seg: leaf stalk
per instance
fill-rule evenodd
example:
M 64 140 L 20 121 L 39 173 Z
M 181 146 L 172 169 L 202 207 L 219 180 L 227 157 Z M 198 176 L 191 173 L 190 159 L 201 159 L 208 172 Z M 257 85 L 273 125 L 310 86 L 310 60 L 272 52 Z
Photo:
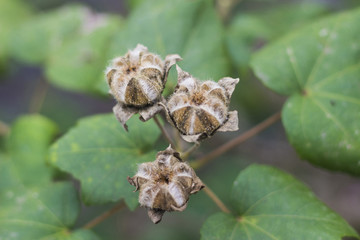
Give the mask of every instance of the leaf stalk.
M 120 210 L 126 207 L 125 203 L 126 202 L 122 201 L 120 203 L 114 206 L 114 207 L 95 218 L 86 224 L 81 228 L 86 229 L 90 229 L 94 227 L 105 220 L 106 219 L 114 214 Z

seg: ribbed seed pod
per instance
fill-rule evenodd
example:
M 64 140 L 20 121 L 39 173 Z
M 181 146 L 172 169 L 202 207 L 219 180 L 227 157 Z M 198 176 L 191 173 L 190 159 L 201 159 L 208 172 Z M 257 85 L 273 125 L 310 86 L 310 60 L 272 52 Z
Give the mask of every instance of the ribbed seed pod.
M 107 82 L 110 88 L 110 94 L 112 94 L 117 101 L 117 104 L 113 110 L 117 118 L 121 122 L 125 129 L 127 129 L 126 122 L 132 115 L 138 112 L 140 113 L 140 119 L 144 121 L 148 120 L 162 109 L 156 103 L 163 101 L 162 93 L 164 89 L 169 71 L 172 65 L 181 59 L 179 55 L 168 55 L 164 61 L 157 55 L 149 52 L 145 46 L 138 44 L 135 49 L 131 50 L 124 56 L 113 59 L 111 64 L 106 71 L 106 76 Z
M 158 153 L 155 161 L 139 164 L 138 171 L 134 177 L 128 177 L 128 182 L 136 187 L 135 191 L 140 190 L 139 197 L 139 203 L 148 209 L 148 214 L 151 220 L 155 223 L 160 222 L 165 211 L 181 211 L 185 210 L 190 195 L 200 191 L 204 186 L 201 180 L 196 175 L 195 171 L 186 163 L 182 161 L 179 154 L 169 146 L 166 150 Z
M 235 79 L 228 77 L 220 79 L 218 83 L 211 81 L 206 81 L 202 82 L 193 77 L 189 73 L 185 72 L 177 66 L 178 76 L 178 83 L 173 94 L 168 100 L 166 106 L 168 121 L 179 130 L 183 139 L 189 142 L 196 142 L 211 136 L 217 131 L 234 131 L 238 130 L 238 122 L 237 111 L 228 111 L 231 95 L 240 79 Z

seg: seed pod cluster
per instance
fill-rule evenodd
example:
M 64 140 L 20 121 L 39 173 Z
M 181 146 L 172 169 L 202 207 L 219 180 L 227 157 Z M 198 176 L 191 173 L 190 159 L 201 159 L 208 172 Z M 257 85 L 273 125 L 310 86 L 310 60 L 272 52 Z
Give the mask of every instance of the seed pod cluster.
M 206 81 L 202 82 L 192 76 L 177 66 L 178 78 L 178 83 L 174 93 L 168 100 L 166 106 L 167 118 L 170 123 L 179 130 L 183 139 L 189 142 L 195 142 L 210 137 L 217 131 L 234 131 L 238 130 L 238 122 L 237 111 L 228 111 L 231 96 L 234 90 L 235 86 L 240 80 L 228 77 L 220 79 L 217 83 L 213 81 Z
M 127 131 L 126 121 L 133 115 L 139 112 L 141 121 L 146 121 L 164 109 L 168 120 L 180 133 L 183 139 L 189 142 L 197 142 L 211 136 L 217 131 L 236 131 L 238 127 L 237 111 L 228 111 L 231 96 L 239 80 L 228 77 L 222 78 L 218 82 L 210 81 L 200 81 L 181 69 L 177 65 L 178 82 L 173 94 L 166 100 L 162 97 L 170 67 L 182 58 L 176 54 L 166 56 L 164 61 L 157 55 L 149 52 L 145 46 L 138 44 L 135 49 L 129 51 L 125 56 L 114 59 L 106 71 L 106 77 L 110 90 L 117 103 L 113 109 L 116 117 Z M 174 211 L 182 211 L 186 208 L 190 195 L 196 193 L 205 186 L 191 167 L 180 158 L 180 154 L 169 146 L 166 150 L 158 153 L 155 161 L 140 164 L 134 177 L 128 177 L 129 183 L 135 187 L 135 191 L 139 190 L 139 204 L 147 209 L 150 219 L 155 223 L 160 222 L 164 213 Z
M 145 46 L 138 44 L 135 49 L 131 50 L 124 56 L 113 59 L 112 62 L 106 71 L 106 76 L 107 82 L 110 88 L 110 94 L 112 94 L 117 101 L 117 105 L 113 109 L 116 117 L 127 131 L 126 121 L 134 114 L 139 112 L 141 120 L 146 121 L 163 109 L 156 103 L 163 101 L 162 93 L 164 89 L 169 71 L 172 65 L 173 65 L 182 58 L 176 54 L 166 56 L 165 61 L 164 61 L 157 55 L 149 52 Z
M 178 152 L 177 152 L 169 146 L 166 150 L 158 153 L 155 161 L 139 164 L 138 171 L 134 177 L 128 178 L 129 183 L 136 187 L 135 191 L 139 190 L 139 203 L 144 207 L 148 209 L 148 214 L 151 220 L 155 223 L 160 222 L 165 211 L 182 211 L 186 208 L 190 195 L 196 193 L 202 189 L 204 185 L 200 179 L 196 175 L 195 171 L 186 163 L 182 161 Z

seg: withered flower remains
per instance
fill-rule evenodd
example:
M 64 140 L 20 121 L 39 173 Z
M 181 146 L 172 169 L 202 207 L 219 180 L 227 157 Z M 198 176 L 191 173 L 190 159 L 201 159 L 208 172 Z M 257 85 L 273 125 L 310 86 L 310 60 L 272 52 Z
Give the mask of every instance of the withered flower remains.
M 141 121 L 145 121 L 151 118 L 162 109 L 157 103 L 163 101 L 162 93 L 164 89 L 169 71 L 172 65 L 173 65 L 182 58 L 176 54 L 166 56 L 165 61 L 162 60 L 158 55 L 148 52 L 148 50 L 145 46 L 138 44 L 135 49 L 131 50 L 124 56 L 113 59 L 112 62 L 106 71 L 106 76 L 107 82 L 110 88 L 110 94 L 112 94 L 117 101 L 116 105 L 113 109 L 116 117 L 127 131 L 126 121 L 133 115 L 139 112 Z
M 204 187 L 204 185 L 201 180 L 197 177 L 195 171 L 186 163 L 182 161 L 178 152 L 177 152 L 169 146 L 166 150 L 158 153 L 155 161 L 139 164 L 138 171 L 134 177 L 128 177 L 128 182 L 136 187 L 135 191 L 139 190 L 139 203 L 148 209 L 148 214 L 151 220 L 155 223 L 160 222 L 165 211 L 183 211 L 186 207 L 190 195 L 196 193 Z
M 217 131 L 234 131 L 238 130 L 238 120 L 237 111 L 228 111 L 231 96 L 239 79 L 227 77 L 220 79 L 217 83 L 213 81 L 207 81 L 201 82 L 177 66 L 178 76 L 178 83 L 173 94 L 167 102 L 166 109 L 168 121 L 179 130 L 183 139 L 189 142 L 196 142 L 211 136 Z

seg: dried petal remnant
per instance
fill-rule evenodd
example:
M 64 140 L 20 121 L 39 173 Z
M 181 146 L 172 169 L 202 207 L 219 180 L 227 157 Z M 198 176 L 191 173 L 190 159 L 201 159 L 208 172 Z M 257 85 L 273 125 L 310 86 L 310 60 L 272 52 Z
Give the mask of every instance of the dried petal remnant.
M 113 109 L 115 115 L 122 125 L 127 129 L 126 122 L 132 115 L 139 112 L 141 120 L 146 121 L 163 109 L 157 105 L 157 103 L 163 101 L 162 93 L 164 89 L 169 71 L 172 65 L 173 65 L 182 58 L 178 55 L 168 55 L 164 61 L 157 55 L 149 52 L 145 46 L 138 44 L 135 49 L 131 50 L 124 56 L 113 59 L 112 62 L 106 71 L 106 76 L 107 82 L 110 88 L 110 94 L 112 94 L 117 101 L 117 105 Z
M 182 161 L 178 153 L 169 146 L 166 150 L 158 153 L 155 161 L 151 162 L 143 163 L 139 166 L 138 171 L 134 177 L 128 179 L 130 184 L 136 187 L 135 191 L 140 190 L 139 197 L 139 203 L 148 209 L 148 214 L 151 220 L 155 223 L 160 222 L 165 211 L 181 211 L 185 210 L 190 195 L 200 191 L 204 186 L 201 180 L 196 175 L 195 171 L 186 163 Z
M 166 106 L 168 119 L 180 132 L 184 140 L 191 142 L 196 142 L 200 140 L 211 136 L 217 131 L 234 131 L 238 130 L 238 122 L 237 111 L 228 111 L 231 96 L 239 79 L 235 79 L 228 77 L 220 79 L 218 83 L 211 81 L 206 81 L 202 82 L 193 77 L 189 73 L 185 72 L 177 66 L 178 76 L 178 83 L 174 93 L 169 99 Z

